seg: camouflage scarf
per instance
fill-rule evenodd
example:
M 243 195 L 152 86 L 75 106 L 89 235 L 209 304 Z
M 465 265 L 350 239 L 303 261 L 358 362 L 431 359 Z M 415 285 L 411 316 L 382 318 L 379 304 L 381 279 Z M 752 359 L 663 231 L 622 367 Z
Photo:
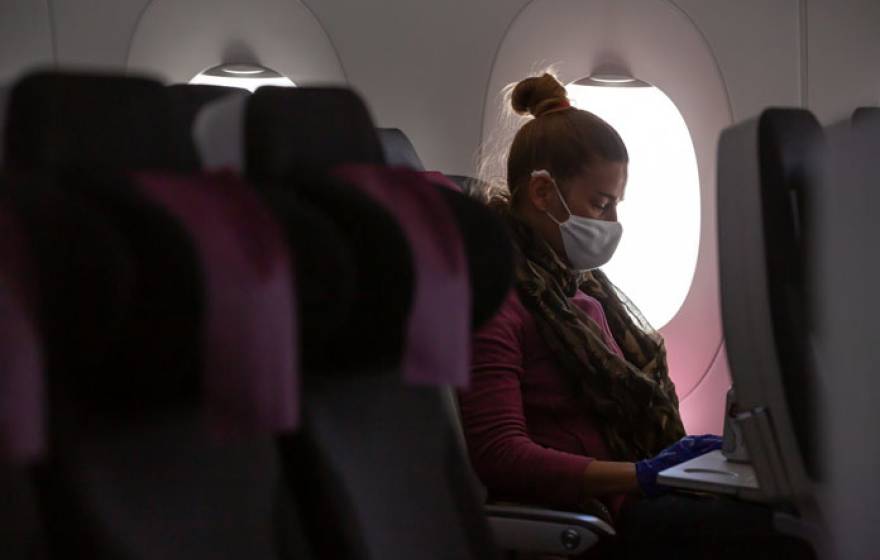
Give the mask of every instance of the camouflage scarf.
M 678 409 L 678 401 L 673 384 L 668 375 L 664 340 L 650 326 L 637 309 L 608 279 L 600 270 L 579 273 L 571 270 L 545 241 L 535 234 L 530 227 L 507 213 L 506 220 L 512 232 L 517 256 L 516 285 L 520 298 L 535 318 L 540 333 L 598 425 L 615 460 L 635 461 L 650 457 L 685 435 Z M 595 298 L 602 304 L 612 333 L 624 355 L 623 359 L 606 346 L 599 325 L 570 300 L 578 289 Z

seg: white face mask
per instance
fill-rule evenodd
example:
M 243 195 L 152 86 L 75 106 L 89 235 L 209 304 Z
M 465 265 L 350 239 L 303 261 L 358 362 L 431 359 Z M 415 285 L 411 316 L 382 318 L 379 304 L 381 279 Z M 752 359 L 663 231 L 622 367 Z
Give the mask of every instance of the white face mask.
M 578 216 L 573 214 L 562 196 L 557 184 L 547 170 L 538 170 L 532 172 L 531 177 L 543 176 L 552 181 L 559 197 L 569 216 L 566 220 L 561 222 L 557 220 L 549 212 L 544 211 L 553 221 L 559 225 L 566 255 L 572 267 L 578 270 L 590 270 L 601 267 L 611 259 L 620 241 L 622 234 L 622 225 L 618 222 L 599 220 Z

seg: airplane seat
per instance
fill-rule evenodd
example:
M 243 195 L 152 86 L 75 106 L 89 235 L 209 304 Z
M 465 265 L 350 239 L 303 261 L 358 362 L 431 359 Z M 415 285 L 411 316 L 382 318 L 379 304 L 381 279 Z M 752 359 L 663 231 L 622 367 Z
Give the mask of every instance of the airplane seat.
M 878 126 L 877 123 L 880 122 L 880 107 L 858 107 L 853 113 L 851 120 L 855 126 L 865 125 L 863 126 Z
M 880 388 L 875 372 L 880 359 L 875 326 L 880 310 L 876 289 L 880 282 L 880 266 L 874 255 L 878 232 L 877 209 L 880 205 L 877 187 L 880 182 L 878 151 L 880 147 L 880 108 L 866 107 L 857 110 L 851 119 L 827 127 L 828 160 L 826 186 L 817 198 L 813 211 L 817 229 L 814 266 L 815 290 L 812 307 L 817 314 L 817 339 L 823 371 L 828 371 L 829 380 L 821 387 L 827 409 L 823 450 L 828 481 L 826 493 L 834 550 L 833 558 L 866 559 L 877 557 L 880 489 L 877 483 L 876 466 L 880 460 L 880 443 L 874 432 L 879 420 L 876 398 Z
M 513 271 L 513 251 L 507 231 L 500 219 L 480 203 L 458 191 L 449 188 L 439 187 L 438 189 L 446 203 L 450 206 L 463 239 L 472 295 L 471 303 L 471 329 L 476 330 L 496 314 L 512 287 Z
M 0 83 L 0 169 L 5 168 L 4 158 L 5 150 L 5 132 L 7 119 L 9 99 L 11 95 L 12 85 L 8 83 Z
M 0 548 L 6 558 L 17 559 L 46 558 L 45 537 L 33 477 L 33 466 L 45 454 L 45 398 L 43 378 L 44 356 L 34 316 L 36 302 L 32 287 L 33 269 L 24 228 L 4 199 L 0 199 L 0 308 L 4 309 L 0 317 L 0 432 L 0 515 Z M 0 193 L 4 192 L 8 178 L 0 177 Z
M 369 122 L 369 117 L 358 99 L 355 106 L 363 112 L 346 110 L 355 97 L 350 91 L 334 88 L 318 89 L 319 95 L 307 88 L 283 88 L 263 87 L 246 99 L 223 99 L 206 106 L 196 119 L 194 133 L 204 165 L 209 169 L 227 168 L 248 174 L 258 191 L 274 204 L 283 204 L 292 209 L 305 208 L 320 214 L 342 239 L 350 257 L 351 302 L 345 316 L 363 327 L 360 334 L 343 339 L 335 338 L 323 357 L 311 360 L 312 365 L 323 369 L 357 367 L 357 352 L 382 352 L 390 356 L 386 365 L 393 365 L 402 345 L 402 326 L 412 292 L 386 293 L 386 305 L 372 296 L 374 291 L 386 291 L 384 287 L 396 281 L 408 285 L 412 276 L 409 250 L 398 226 L 385 210 L 370 202 L 369 197 L 326 176 L 329 169 L 341 162 L 329 156 L 313 157 L 314 152 L 332 153 L 334 149 L 345 150 L 350 140 L 338 141 L 333 137 L 346 128 L 330 131 L 322 126 L 313 135 L 305 131 L 303 119 L 311 119 L 313 124 L 322 121 L 320 114 L 330 114 L 339 122 Z M 382 155 L 378 145 L 367 142 L 367 146 L 348 150 L 352 163 L 382 163 Z M 307 225 L 285 220 L 286 226 L 302 229 L 304 243 L 315 243 Z M 280 143 L 264 150 L 255 150 L 250 144 L 270 145 L 273 138 L 281 138 Z M 360 270 L 372 269 L 376 260 L 382 263 L 375 275 L 364 275 Z M 336 280 L 311 275 L 315 283 L 328 283 Z M 335 321 L 334 326 L 344 333 L 343 322 Z M 365 326 L 372 320 L 383 322 L 372 327 Z M 348 348 L 349 352 L 338 352 L 340 347 Z M 384 251 L 374 251 L 380 245 Z
M 183 84 L 179 83 L 166 86 L 176 110 L 190 131 L 195 118 L 202 108 L 207 104 L 218 99 L 230 96 L 246 97 L 249 93 L 247 89 L 204 84 Z
M 511 287 L 513 270 L 513 258 L 509 235 L 501 220 L 482 203 L 474 198 L 481 188 L 479 180 L 470 177 L 446 174 L 442 180 L 452 182 L 455 188 L 440 188 L 448 204 L 452 206 L 465 244 L 473 296 L 472 328 L 476 330 L 497 311 Z M 614 530 L 603 521 L 592 516 L 512 504 L 487 504 L 486 512 L 496 540 L 504 550 L 527 550 L 546 554 L 579 555 L 602 538 L 613 536 Z M 378 129 L 387 160 L 415 169 L 422 169 L 421 162 L 414 148 L 403 132 L 396 129 Z M 463 457 L 468 456 L 455 389 L 447 386 L 443 391 L 443 397 Z M 487 492 L 472 469 L 467 468 L 467 476 L 479 494 L 481 501 L 486 502 Z M 427 177 L 437 179 L 431 173 Z
M 384 181 L 386 196 L 381 202 L 403 226 L 405 238 L 414 249 L 415 295 L 410 311 L 406 342 L 397 358 L 397 363 L 389 373 L 374 377 L 368 372 L 353 370 L 341 391 L 326 390 L 317 401 L 311 392 L 306 407 L 313 407 L 308 419 L 314 419 L 311 444 L 333 458 L 332 462 L 349 495 L 362 529 L 354 557 L 385 557 L 396 558 L 448 556 L 466 558 L 491 557 L 495 551 L 451 423 L 446 415 L 441 393 L 432 387 L 458 381 L 467 374 L 468 353 L 464 352 L 470 326 L 466 300 L 470 288 L 463 266 L 463 248 L 459 248 L 457 273 L 432 261 L 425 238 L 420 244 L 418 236 L 448 239 L 454 235 L 452 215 L 442 216 L 443 197 L 417 174 L 374 167 L 347 167 L 336 173 L 349 186 L 371 194 L 370 204 L 381 198 L 375 180 Z M 355 461 L 355 457 L 376 453 L 385 460 Z M 418 206 L 408 192 L 426 194 Z M 339 410 L 356 410 L 350 418 L 340 419 Z M 316 379 L 316 390 L 330 388 Z M 430 282 L 446 282 L 445 289 Z M 365 428 L 370 438 L 359 437 Z M 399 281 L 385 286 L 394 290 Z M 438 310 L 437 303 L 448 307 Z
M 503 302 L 511 286 L 512 274 L 512 248 L 502 222 L 483 205 L 467 196 L 460 183 L 451 176 L 435 172 L 424 172 L 423 176 L 440 192 L 446 203 L 451 207 L 463 238 L 472 294 L 472 328 L 476 329 L 493 316 Z M 380 128 L 377 129 L 385 158 L 389 165 L 403 167 L 423 172 L 424 168 L 414 146 L 400 129 Z
M 386 162 L 390 166 L 399 166 L 418 171 L 425 171 L 424 165 L 410 140 L 401 129 L 393 128 L 378 128 L 378 132 Z M 458 190 L 470 196 L 479 195 L 480 182 L 476 179 L 467 176 L 444 174 L 444 177 L 457 186 Z
M 400 129 L 394 128 L 379 128 L 377 130 L 383 151 L 385 160 L 389 166 L 399 166 L 411 169 L 417 171 L 424 171 L 425 168 L 414 147 L 410 140 Z
M 386 210 L 371 201 L 370 197 L 329 176 L 330 170 L 341 163 L 382 164 L 383 156 L 373 130 L 366 131 L 364 123 L 371 124 L 370 117 L 358 98 L 348 90 L 336 88 L 297 88 L 263 87 L 253 93 L 244 108 L 243 161 L 245 174 L 260 191 L 276 198 L 284 197 L 320 211 L 344 238 L 353 258 L 353 298 L 346 320 L 332 335 L 333 345 L 313 366 L 324 372 L 360 369 L 368 365 L 359 356 L 374 355 L 373 367 L 382 370 L 395 369 L 404 341 L 405 318 L 412 303 L 412 255 L 399 226 Z M 401 286 L 396 292 L 387 288 L 395 285 Z M 384 298 L 376 298 L 375 294 L 384 292 Z
M 91 169 L 114 169 L 119 170 L 162 169 L 170 171 L 191 172 L 198 169 L 198 159 L 185 122 L 181 119 L 169 92 L 159 83 L 149 79 L 98 74 L 79 74 L 60 72 L 35 72 L 24 77 L 13 86 L 8 103 L 5 139 L 5 164 L 9 169 L 58 168 L 84 167 Z
M 401 383 L 401 362 L 404 350 L 406 320 L 413 302 L 413 258 L 406 238 L 391 209 L 384 208 L 368 192 L 329 172 L 341 163 L 382 164 L 382 152 L 368 115 L 360 100 L 346 90 L 293 90 L 283 91 L 261 88 L 248 101 L 245 122 L 245 168 L 261 189 L 284 190 L 321 208 L 346 236 L 355 256 L 357 289 L 351 321 L 336 333 L 337 344 L 319 367 L 306 368 L 303 430 L 284 441 L 289 477 L 299 497 L 310 492 L 313 502 L 303 511 L 316 551 L 326 557 L 422 557 L 438 554 L 472 556 L 471 549 L 487 539 L 488 531 L 480 532 L 482 517 L 476 503 L 455 497 L 462 464 L 454 459 L 457 448 L 438 392 L 430 388 L 408 386 Z M 253 144 L 266 145 L 274 138 L 284 138 L 282 145 L 271 148 L 274 157 L 252 158 Z M 324 113 L 334 114 L 334 119 L 350 123 L 348 128 L 325 129 Z M 477 518 L 464 524 L 461 517 L 468 512 Z M 351 124 L 365 124 L 350 135 Z M 218 161 L 208 155 L 205 161 Z
M 424 176 L 440 193 L 452 210 L 463 238 L 472 294 L 472 328 L 477 329 L 498 310 L 511 286 L 512 272 L 512 248 L 503 225 L 498 218 L 481 204 L 462 193 L 467 194 L 453 177 L 436 172 L 424 172 Z M 413 145 L 400 129 L 377 129 L 385 157 L 389 165 L 405 167 L 417 171 L 425 170 Z
M 331 341 L 330 334 L 347 320 L 354 293 L 355 274 L 353 257 L 342 235 L 327 216 L 306 201 L 297 199 L 289 190 L 268 188 L 262 188 L 260 193 L 282 228 L 288 244 L 296 256 L 298 274 L 296 279 L 297 313 L 300 325 L 299 334 L 300 358 L 305 368 L 320 363 Z M 240 173 L 243 166 L 243 114 L 249 92 L 233 88 L 205 85 L 177 84 L 167 87 L 189 116 L 192 137 L 197 141 L 197 149 L 205 169 L 223 169 Z
M 53 554 L 72 552 L 95 558 L 194 558 L 235 557 L 246 554 L 262 558 L 276 558 L 276 519 L 284 505 L 273 433 L 254 424 L 246 435 L 230 433 L 228 421 L 252 411 L 257 404 L 246 398 L 238 405 L 229 394 L 242 386 L 230 372 L 204 371 L 221 340 L 205 341 L 211 322 L 210 290 L 204 293 L 195 247 L 182 227 L 159 208 L 152 208 L 115 180 L 101 196 L 103 209 L 86 190 L 95 188 L 95 177 L 85 177 L 88 185 L 81 190 L 66 177 L 63 186 L 24 182 L 13 191 L 19 213 L 25 217 L 40 262 L 39 289 L 44 298 L 40 316 L 49 353 L 50 417 L 50 455 L 37 471 L 37 484 Z M 217 419 L 218 412 L 233 416 Z
M 317 493 L 313 510 L 324 513 L 310 518 L 319 524 L 312 530 L 324 541 L 316 548 L 335 557 L 358 557 L 373 549 L 385 557 L 425 556 L 437 539 L 447 539 L 444 549 L 458 550 L 461 557 L 487 556 L 494 552 L 482 512 L 473 506 L 480 503 L 444 401 L 446 393 L 425 387 L 402 386 L 398 369 L 383 376 L 338 381 L 322 375 L 317 381 L 306 371 L 305 429 L 299 436 L 299 447 L 289 445 L 285 448 L 300 459 L 289 464 L 299 469 L 290 476 Z M 251 154 L 265 154 L 249 145 L 216 158 L 206 156 L 202 159 L 222 166 L 239 158 L 251 176 L 316 200 L 325 198 L 324 209 L 330 216 L 346 206 L 326 198 L 337 178 L 319 182 L 314 177 L 346 162 L 379 164 L 382 152 L 365 108 L 352 94 L 331 90 L 260 88 L 246 104 L 266 103 L 261 111 L 248 106 L 244 120 L 245 143 L 266 146 L 271 138 L 283 138 L 289 152 L 276 147 L 275 158 L 251 159 Z M 448 515 L 449 499 L 453 499 L 460 516 L 466 514 L 466 520 L 441 524 L 427 520 L 423 512 L 412 516 L 410 508 L 421 501 L 413 489 L 412 503 L 388 503 L 385 496 L 398 494 L 407 479 L 415 461 L 426 481 L 404 486 L 411 489 L 435 486 L 433 497 L 426 496 L 422 501 L 438 505 L 422 509 L 436 512 L 434 516 Z M 540 529 L 529 544 L 536 550 L 583 552 L 592 541 L 578 533 L 546 531 L 546 513 L 523 507 L 518 519 L 545 514 L 527 526 Z M 375 263 L 377 243 L 358 243 L 355 250 L 365 262 L 358 266 L 381 273 L 383 268 Z M 361 140 L 336 138 L 350 134 L 355 126 L 328 129 L 320 115 L 333 110 L 336 119 L 365 125 L 353 134 Z M 423 439 L 449 443 L 402 458 L 401 451 L 424 449 Z M 363 464 L 363 457 L 395 457 L 395 465 Z M 494 303 L 484 309 L 471 311 L 474 319 L 481 322 L 494 312 Z M 486 282 L 503 293 L 507 279 Z M 399 278 L 389 277 L 383 288 L 402 284 Z M 377 205 L 363 196 L 358 203 L 369 209 Z M 450 465 L 446 477 L 436 470 L 440 463 Z M 302 457 L 317 458 L 317 467 L 304 464 Z M 442 451 L 447 455 L 445 461 L 428 460 Z M 210 140 L 207 123 L 203 123 L 204 133 L 196 137 Z M 500 226 L 488 239 L 504 237 Z M 362 212 L 355 212 L 339 226 L 343 227 Z M 263 142 L 252 142 L 252 135 L 264 135 Z M 205 112 L 220 112 L 219 106 L 205 108 Z M 489 290 L 493 295 L 482 302 L 504 297 Z M 342 187 L 349 197 L 359 191 Z M 446 535 L 431 533 L 447 526 Z M 435 438 L 428 435 L 435 429 L 443 429 Z M 284 104 L 276 113 L 270 103 Z M 503 512 L 508 520 L 515 514 L 509 509 Z M 345 436 L 345 430 L 357 431 L 357 436 Z M 354 333 L 363 332 L 363 327 L 349 327 Z M 226 114 L 226 122 L 242 122 Z M 228 109 L 235 111 L 234 102 L 225 102 Z M 324 151 L 320 157 L 312 158 L 313 151 Z M 322 511 L 332 503 L 335 512 Z M 469 206 L 478 220 L 477 206 Z M 286 158 L 285 166 L 272 164 Z M 215 114 L 213 120 L 222 121 L 225 117 Z M 261 161 L 268 162 L 268 169 L 261 169 Z M 436 483 L 445 478 L 451 486 Z M 399 402 L 400 412 L 395 412 L 394 402 Z M 325 483 L 314 479 L 319 472 Z M 369 516 L 357 508 L 369 508 Z M 342 409 L 358 412 L 339 414 Z M 567 542 L 556 544 L 561 535 Z M 381 473 L 398 473 L 393 478 Z M 391 515 L 406 510 L 408 515 Z
M 303 200 L 298 200 L 288 192 L 276 189 L 266 189 L 262 194 L 265 201 L 284 231 L 288 244 L 295 252 L 297 267 L 296 288 L 299 329 L 300 358 L 303 368 L 309 369 L 321 366 L 328 354 L 337 351 L 335 333 L 349 320 L 356 290 L 356 269 L 355 258 L 346 236 L 318 207 Z
M 734 421 L 740 427 L 758 479 L 762 496 L 777 506 L 776 525 L 779 530 L 808 540 L 819 553 L 826 549 L 826 517 L 821 504 L 823 477 L 821 466 L 819 388 L 822 384 L 811 338 L 814 324 L 810 309 L 809 251 L 813 241 L 812 204 L 822 184 L 825 147 L 822 128 L 810 111 L 798 109 L 768 109 L 755 119 L 725 129 L 719 142 L 718 192 L 719 245 L 723 323 L 733 381 L 741 411 Z M 791 506 L 794 515 L 783 513 Z
M 259 185 L 290 181 L 304 174 L 325 174 L 340 163 L 385 165 L 384 153 L 368 111 L 355 93 L 345 88 L 291 88 L 264 86 L 253 93 L 248 101 L 244 121 L 245 175 Z
M 216 177 L 186 177 L 175 173 L 197 164 L 193 145 L 188 150 L 193 157 L 169 153 L 168 146 L 187 144 L 189 136 L 173 139 L 175 112 L 167 110 L 167 91 L 138 80 L 46 75 L 24 80 L 11 99 L 20 110 L 6 132 L 7 159 L 23 179 L 12 191 L 18 212 L 25 217 L 40 268 L 41 320 L 47 345 L 50 394 L 50 457 L 38 469 L 38 490 L 53 554 L 71 553 L 100 558 L 162 558 L 309 557 L 282 475 L 275 437 L 295 420 L 295 379 L 268 375 L 294 362 L 289 305 L 291 280 L 284 272 L 287 248 L 268 214 L 242 187 Z M 113 119 L 101 119 L 102 106 L 84 105 L 70 128 L 46 117 L 68 108 L 62 97 L 82 99 L 101 82 L 101 100 L 116 99 Z M 123 123 L 146 123 L 165 135 L 128 130 Z M 98 132 L 81 136 L 91 113 Z M 73 154 L 57 149 L 75 144 L 71 135 L 81 134 Z M 52 170 L 50 178 L 29 178 L 41 168 Z M 271 321 L 263 321 L 268 304 L 278 305 L 278 312 L 268 311 Z M 264 312 L 257 318 L 248 310 L 254 302 Z M 116 144 L 113 156 L 103 150 Z M 25 94 L 41 102 L 18 99 Z
M 473 197 L 477 197 L 481 194 L 483 185 L 482 182 L 475 178 L 463 175 L 446 175 L 451 180 L 466 194 Z
M 371 120 L 366 107 L 351 91 L 333 88 L 267 88 L 258 90 L 243 109 L 243 102 L 224 102 L 227 116 L 215 115 L 214 122 L 244 122 L 247 147 L 232 149 L 236 153 L 263 154 L 268 150 L 255 150 L 250 144 L 268 145 L 272 137 L 285 138 L 289 152 L 287 157 L 276 147 L 280 159 L 285 159 L 288 169 L 263 170 L 259 167 L 268 160 L 252 162 L 249 157 L 244 165 L 259 177 L 303 196 L 309 191 L 320 191 L 325 189 L 310 189 L 299 173 L 311 178 L 335 169 L 340 165 L 363 164 L 382 165 L 385 153 L 415 161 L 419 159 L 403 133 L 395 129 L 390 134 L 399 141 L 394 147 L 408 153 L 397 153 L 388 146 L 382 149 L 381 134 L 367 128 Z M 440 174 L 421 174 L 452 208 L 459 232 L 464 237 L 471 290 L 475 296 L 471 300 L 471 316 L 475 328 L 493 315 L 508 292 L 512 267 L 512 253 L 501 223 L 480 205 L 456 192 Z M 348 132 L 353 132 L 355 137 L 342 139 L 340 130 L 321 126 L 321 115 L 330 113 L 349 123 Z M 218 136 L 219 128 L 205 127 L 197 137 L 203 141 L 199 145 L 210 145 L 210 138 Z M 236 159 L 226 160 L 207 154 L 204 158 L 218 166 L 225 166 Z M 402 172 L 396 177 L 388 178 L 402 186 L 410 176 Z M 246 111 L 245 117 L 230 117 L 229 112 Z M 385 205 L 394 210 L 394 200 L 388 200 Z M 323 152 L 320 158 L 313 157 L 312 152 Z M 272 128 L 287 128 L 287 134 Z

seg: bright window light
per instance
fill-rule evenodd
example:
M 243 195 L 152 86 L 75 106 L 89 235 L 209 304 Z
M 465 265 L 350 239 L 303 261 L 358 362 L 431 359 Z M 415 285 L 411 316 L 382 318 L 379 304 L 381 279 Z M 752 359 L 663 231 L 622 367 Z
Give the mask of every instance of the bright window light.
M 288 78 L 271 69 L 255 65 L 220 65 L 208 69 L 195 76 L 189 83 L 194 84 L 203 84 L 246 89 L 252 93 L 258 88 L 266 85 L 288 87 L 295 87 L 295 83 Z
M 641 310 L 649 322 L 658 329 L 667 324 L 676 314 L 684 302 L 690 289 L 697 261 L 700 233 L 700 192 L 696 156 L 686 123 L 672 101 L 658 88 L 639 82 L 646 87 L 621 87 L 571 84 L 567 88 L 572 105 L 600 116 L 618 131 L 627 147 L 630 159 L 628 180 L 624 200 L 618 207 L 618 218 L 624 229 L 622 240 L 613 258 L 603 269 L 609 277 Z

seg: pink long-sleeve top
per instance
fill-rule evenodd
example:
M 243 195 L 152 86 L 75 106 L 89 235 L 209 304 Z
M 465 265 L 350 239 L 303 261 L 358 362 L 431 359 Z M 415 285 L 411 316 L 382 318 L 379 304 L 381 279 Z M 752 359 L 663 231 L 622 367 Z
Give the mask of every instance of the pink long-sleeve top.
M 497 315 L 474 336 L 471 385 L 458 393 L 464 431 L 472 464 L 493 499 L 576 510 L 585 502 L 584 471 L 593 459 L 611 460 L 609 451 L 594 420 L 587 412 L 567 379 L 554 360 L 550 349 L 540 335 L 535 320 L 513 291 Z M 611 333 L 601 303 L 578 290 L 572 301 L 587 313 L 601 327 L 608 347 L 622 355 Z M 624 498 L 621 494 L 603 497 L 603 501 L 616 516 Z

